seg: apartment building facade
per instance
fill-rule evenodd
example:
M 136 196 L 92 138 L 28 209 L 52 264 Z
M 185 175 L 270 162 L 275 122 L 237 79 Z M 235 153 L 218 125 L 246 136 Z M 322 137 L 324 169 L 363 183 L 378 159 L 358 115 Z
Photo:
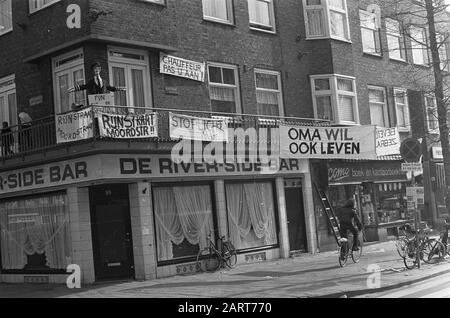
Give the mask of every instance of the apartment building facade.
M 1 120 L 12 126 L 13 140 L 3 138 L 2 144 L 11 145 L 11 152 L 2 154 L 0 203 L 2 207 L 1 266 L 0 282 L 65 282 L 67 264 L 80 265 L 83 283 L 116 278 L 149 279 L 196 271 L 196 255 L 208 242 L 208 233 L 214 237 L 224 236 L 232 241 L 238 250 L 238 264 L 290 256 L 291 252 L 317 252 L 335 248 L 334 237 L 330 234 L 328 219 L 314 190 L 314 183 L 326 189 L 335 207 L 351 196 L 357 200 L 371 240 L 382 239 L 406 219 L 403 209 L 404 189 L 409 184 L 407 175 L 401 172 L 399 156 L 392 156 L 374 161 L 312 161 L 305 159 L 278 160 L 275 170 L 268 173 L 257 164 L 209 165 L 205 164 L 179 165 L 171 161 L 171 150 L 176 142 L 169 135 L 169 121 L 173 113 L 195 117 L 227 117 L 236 128 L 264 128 L 276 119 L 299 125 L 370 125 L 398 129 L 402 138 L 414 134 L 415 109 L 409 93 L 417 87 L 407 84 L 404 70 L 413 67 L 410 52 L 397 40 L 401 52 L 392 55 L 376 50 L 391 46 L 400 35 L 391 30 L 389 39 L 383 21 L 380 28 L 373 28 L 370 21 L 359 23 L 370 2 L 347 0 L 254 0 L 242 1 L 224 0 L 182 1 L 160 0 L 36 0 L 24 1 L 0 0 L 0 47 L 0 94 Z M 157 114 L 158 137 L 141 140 L 100 138 L 96 130 L 88 140 L 58 144 L 54 115 L 73 112 L 73 107 L 88 105 L 87 91 L 67 92 L 71 87 L 88 82 L 93 76 L 90 67 L 96 61 L 102 66 L 101 78 L 112 85 L 127 89 L 114 94 L 114 104 L 133 113 Z M 205 82 L 161 73 L 161 60 L 165 55 L 205 63 Z M 30 139 L 19 118 L 24 112 L 33 118 L 32 134 L 39 137 Z M 337 178 L 333 171 L 347 171 Z

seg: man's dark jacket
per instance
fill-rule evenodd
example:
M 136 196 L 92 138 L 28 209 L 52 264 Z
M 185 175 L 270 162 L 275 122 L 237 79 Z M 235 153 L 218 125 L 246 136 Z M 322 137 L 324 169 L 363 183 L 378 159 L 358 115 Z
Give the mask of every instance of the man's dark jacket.
M 104 94 L 110 92 L 108 91 L 114 92 L 118 89 L 115 88 L 117 87 L 109 86 L 106 81 L 102 79 L 102 82 L 103 86 L 101 87 L 97 85 L 93 77 L 87 84 L 80 85 L 76 85 L 74 86 L 76 91 L 87 90 L 87 91 L 89 95 L 96 94 Z

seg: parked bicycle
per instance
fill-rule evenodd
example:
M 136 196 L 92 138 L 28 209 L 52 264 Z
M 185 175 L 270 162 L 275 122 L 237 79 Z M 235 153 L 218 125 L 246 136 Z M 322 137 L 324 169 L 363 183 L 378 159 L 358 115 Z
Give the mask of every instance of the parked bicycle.
M 218 269 L 226 266 L 230 268 L 234 267 L 237 262 L 237 254 L 236 250 L 231 242 L 225 240 L 224 236 L 220 237 L 218 241 L 218 247 L 211 239 L 211 234 L 209 234 L 208 237 L 209 242 L 207 247 L 206 247 L 198 252 L 196 265 L 198 271 L 214 272 Z
M 411 230 L 411 226 L 408 224 L 406 224 L 398 228 L 399 232 L 395 242 L 396 248 L 399 255 L 402 259 L 405 257 L 405 253 L 406 247 L 409 241 L 413 239 L 414 239 L 414 235 Z
M 431 229 L 427 227 L 427 228 L 419 230 L 418 237 L 418 242 L 416 236 L 412 237 L 406 244 L 403 258 L 406 269 L 412 269 L 417 266 L 418 260 L 417 256 L 419 253 L 419 259 L 423 261 L 428 264 L 436 263 L 444 258 L 446 250 L 444 244 L 438 240 L 428 237 Z M 412 234 L 416 234 L 416 230 L 411 230 Z
M 361 239 L 360 239 L 358 235 L 358 241 L 356 247 L 358 247 L 358 250 L 356 251 L 353 250 L 353 235 L 351 235 L 350 231 L 347 231 L 347 236 L 348 238 L 341 237 L 338 243 L 339 245 L 339 266 L 344 267 L 350 255 L 354 263 L 358 263 L 361 257 L 363 248 Z

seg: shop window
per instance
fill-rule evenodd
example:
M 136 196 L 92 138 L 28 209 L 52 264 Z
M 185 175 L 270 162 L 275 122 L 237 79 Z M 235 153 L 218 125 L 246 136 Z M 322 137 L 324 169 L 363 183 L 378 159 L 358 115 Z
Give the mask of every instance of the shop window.
M 273 185 L 269 182 L 254 182 L 250 183 L 228 183 L 226 186 L 226 198 L 230 240 L 235 245 L 236 249 L 244 249 L 261 247 L 274 245 L 278 243 L 275 219 L 275 207 L 273 193 Z
M 211 187 L 208 185 L 184 185 L 180 186 L 156 187 L 153 190 L 154 210 L 156 229 L 156 236 L 158 261 L 167 261 L 196 256 L 199 250 L 208 246 L 208 235 L 211 234 L 214 239 L 214 231 L 211 192 Z
M 257 107 L 258 115 L 279 116 L 283 114 L 283 109 L 281 87 L 281 77 L 279 72 L 262 70 L 257 69 L 259 70 L 255 70 L 255 83 L 256 87 Z
M 0 202 L 0 224 L 1 232 L 0 241 L 2 270 L 31 270 L 35 271 L 44 270 L 64 270 L 71 262 L 71 252 L 69 220 L 67 199 L 65 193 L 45 196 L 25 198 Z
M 203 6 L 203 15 L 204 19 L 224 23 L 233 24 L 233 20 L 232 1 L 230 0 L 202 0 Z
M 377 195 L 377 211 L 379 223 L 388 223 L 405 219 L 407 206 L 406 205 L 406 187 L 401 183 L 383 183 L 379 184 L 375 184 L 375 187 Z
M 427 95 L 423 98 L 425 98 L 425 103 L 427 118 L 426 117 L 427 123 L 428 132 L 432 134 L 439 134 L 439 125 L 437 107 L 435 96 Z
M 13 21 L 12 14 L 12 0 L 0 0 L 0 37 L 3 33 L 4 34 L 13 30 L 13 26 L 12 19 Z
M 238 77 L 238 69 L 236 66 L 223 64 L 212 63 L 208 63 L 209 88 L 210 92 L 211 107 L 213 112 L 228 113 L 241 113 Z
M 303 0 L 304 13 L 307 35 L 307 39 L 333 38 L 339 40 L 350 41 L 350 36 L 347 9 L 347 4 L 346 0 Z
M 353 77 L 331 74 L 333 75 L 311 75 L 311 83 L 315 116 L 315 118 L 329 120 L 337 124 L 359 124 L 359 117 L 357 104 L 355 79 Z

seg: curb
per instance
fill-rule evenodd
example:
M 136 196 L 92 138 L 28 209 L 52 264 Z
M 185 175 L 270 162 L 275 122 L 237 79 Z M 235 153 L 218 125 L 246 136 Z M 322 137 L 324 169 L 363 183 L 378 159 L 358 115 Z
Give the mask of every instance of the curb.
M 450 273 L 450 268 L 433 274 L 412 280 L 391 285 L 378 288 L 370 289 L 364 289 L 345 291 L 323 295 L 306 297 L 309 298 L 349 298 L 361 295 L 378 293 L 386 291 L 403 287 L 409 285 L 421 282 L 422 281 L 430 279 L 446 274 Z

